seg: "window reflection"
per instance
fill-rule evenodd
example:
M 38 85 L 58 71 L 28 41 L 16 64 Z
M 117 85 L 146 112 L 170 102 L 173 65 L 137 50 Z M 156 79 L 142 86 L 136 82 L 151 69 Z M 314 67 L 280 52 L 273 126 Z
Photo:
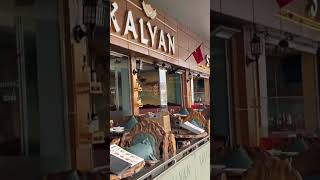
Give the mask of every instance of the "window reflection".
M 268 97 L 269 131 L 273 132 L 280 131 L 295 131 L 298 129 L 304 129 L 304 100 L 303 96 L 302 67 L 302 58 L 301 53 L 293 50 L 288 50 L 287 52 L 277 53 L 274 52 L 275 47 L 270 45 L 267 48 L 267 75 Z
M 124 56 L 122 56 L 110 55 L 110 110 L 113 111 L 118 111 L 123 112 L 124 115 L 131 115 L 130 94 L 129 65 L 129 61 L 128 57 Z

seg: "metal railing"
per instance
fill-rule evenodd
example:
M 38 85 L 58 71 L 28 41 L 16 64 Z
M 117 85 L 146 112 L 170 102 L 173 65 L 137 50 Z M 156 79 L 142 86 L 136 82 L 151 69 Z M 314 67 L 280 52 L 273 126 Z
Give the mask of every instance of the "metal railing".
M 142 172 L 138 173 L 138 175 L 134 177 L 134 179 L 141 180 L 145 180 L 152 179 L 164 172 L 181 160 L 185 157 L 193 152 L 197 149 L 205 144 L 210 141 L 210 136 L 208 136 L 198 141 L 187 147 L 179 152 L 173 157 L 164 162 L 163 162 L 149 171 L 147 172 Z M 140 177 L 139 175 L 140 173 Z

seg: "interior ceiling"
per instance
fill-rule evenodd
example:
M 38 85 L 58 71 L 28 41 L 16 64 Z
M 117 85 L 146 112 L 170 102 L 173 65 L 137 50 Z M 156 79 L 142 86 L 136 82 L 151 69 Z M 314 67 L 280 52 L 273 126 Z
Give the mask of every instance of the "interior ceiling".
M 185 25 L 192 31 L 198 35 L 203 41 L 210 42 L 210 0 L 199 0 L 201 1 L 193 0 L 149 0 L 153 7 L 165 13 L 174 18 L 181 23 Z

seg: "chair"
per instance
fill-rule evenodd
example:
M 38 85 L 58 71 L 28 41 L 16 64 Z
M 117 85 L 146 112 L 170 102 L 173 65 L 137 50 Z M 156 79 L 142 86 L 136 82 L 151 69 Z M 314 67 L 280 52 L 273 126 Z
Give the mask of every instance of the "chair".
M 294 158 L 292 162 L 292 166 L 298 170 L 302 175 L 307 175 L 315 173 L 320 173 L 320 168 L 319 164 L 320 160 L 320 156 L 319 151 L 320 153 L 320 148 L 313 148 L 308 151 L 300 153 L 297 157 Z
M 184 118 L 182 117 L 176 118 L 175 121 L 176 124 L 183 123 L 185 122 L 194 120 L 195 121 L 204 128 L 205 132 L 201 134 L 195 135 L 188 132 L 190 131 L 185 130 L 181 130 L 175 131 L 175 137 L 177 138 L 190 139 L 194 139 L 206 137 L 209 133 L 210 135 L 210 120 L 206 120 L 203 115 L 199 112 L 191 110 L 190 110 L 188 116 Z
M 204 116 L 199 112 L 192 110 L 190 110 L 189 114 L 186 118 L 182 119 L 181 118 L 182 122 L 183 122 L 195 120 L 196 121 L 203 127 L 204 127 L 204 128 L 209 135 L 210 133 L 210 120 L 206 120 Z
M 262 159 L 256 162 L 253 168 L 249 169 L 247 173 L 243 179 L 246 180 L 257 180 L 255 179 L 264 180 L 303 180 L 299 172 L 293 168 L 288 160 L 280 160 L 279 158 L 273 157 L 267 157 L 264 159 Z
M 172 134 L 168 133 L 166 133 L 164 129 L 160 125 L 159 123 L 153 121 L 149 121 L 143 119 L 143 117 L 140 121 L 131 131 L 124 134 L 121 139 L 120 146 L 123 147 L 129 147 L 133 145 L 134 145 L 134 141 L 136 141 L 139 137 L 144 136 L 152 139 L 151 141 L 152 147 L 153 145 L 154 154 L 157 159 L 158 160 L 162 159 L 164 160 L 168 160 L 170 156 L 172 156 L 176 155 L 176 147 L 175 140 Z M 156 162 L 145 161 L 150 164 L 152 165 Z

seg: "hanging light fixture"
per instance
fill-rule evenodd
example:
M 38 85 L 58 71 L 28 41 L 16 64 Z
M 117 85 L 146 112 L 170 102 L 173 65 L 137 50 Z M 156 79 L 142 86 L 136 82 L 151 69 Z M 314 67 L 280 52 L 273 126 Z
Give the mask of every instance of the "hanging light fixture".
M 137 60 L 136 63 L 136 69 L 133 70 L 133 75 L 137 74 L 138 73 L 142 70 L 142 61 L 141 60 Z
M 93 35 L 94 30 L 97 25 L 100 26 L 104 26 L 107 10 L 107 4 L 106 0 L 84 0 L 83 5 L 82 23 L 85 27 L 84 31 L 80 25 L 75 26 L 73 30 L 74 37 L 75 41 L 79 43 L 83 37 L 91 35 Z
M 193 74 L 190 72 L 189 71 L 187 78 L 187 82 L 191 81 L 192 77 L 193 79 Z
M 251 48 L 251 55 L 255 57 L 256 60 L 258 60 L 260 56 L 262 51 L 260 37 L 255 33 L 253 37 L 250 42 Z
M 289 40 L 293 40 L 293 35 L 292 35 L 289 33 L 287 33 L 283 39 L 279 41 L 278 46 L 283 49 L 285 49 L 289 48 L 290 44 L 289 45 Z
M 253 22 L 253 28 L 254 34 L 250 42 L 251 51 L 251 55 L 254 56 L 255 60 L 257 61 L 262 53 L 261 41 L 259 35 L 258 37 L 256 28 L 255 19 L 255 15 L 254 4 L 254 0 L 252 0 L 252 9 L 253 19 L 252 24 Z

